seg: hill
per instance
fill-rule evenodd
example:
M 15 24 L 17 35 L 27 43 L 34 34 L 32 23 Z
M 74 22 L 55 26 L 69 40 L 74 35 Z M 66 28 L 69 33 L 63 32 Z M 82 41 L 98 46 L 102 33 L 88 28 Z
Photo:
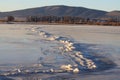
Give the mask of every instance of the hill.
M 105 15 L 108 16 L 120 17 L 120 11 L 112 11 L 108 13 Z
M 83 7 L 73 7 L 60 5 L 58 6 L 49 6 L 34 8 L 26 9 L 22 10 L 18 10 L 9 12 L 2 12 L 0 13 L 0 17 L 4 17 L 10 15 L 18 17 L 21 17 L 34 16 L 38 15 L 41 16 L 39 15 L 44 16 L 52 15 L 57 16 L 76 16 L 85 17 L 83 18 L 87 17 L 92 18 L 96 18 L 101 17 L 107 13 L 106 11 L 97 10 L 85 8 Z
M 21 10 L 12 11 L 8 12 L 0 12 L 0 16 L 1 18 L 4 17 L 12 15 L 12 16 L 19 17 L 35 16 L 74 16 L 86 18 L 102 18 L 106 17 L 104 18 L 109 17 L 119 17 L 120 15 L 120 11 L 113 11 L 109 12 L 105 11 L 92 9 L 81 7 L 75 7 L 60 5 L 56 5 L 58 6 L 50 6 L 40 7 L 27 9 Z

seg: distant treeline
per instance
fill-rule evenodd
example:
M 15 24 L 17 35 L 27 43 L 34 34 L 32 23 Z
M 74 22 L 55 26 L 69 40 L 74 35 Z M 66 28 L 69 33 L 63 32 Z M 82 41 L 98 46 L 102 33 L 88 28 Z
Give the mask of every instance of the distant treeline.
M 95 19 L 91 18 L 87 18 L 77 17 L 68 16 L 64 16 L 58 17 L 60 16 L 31 16 L 24 18 L 23 17 L 21 21 L 20 18 L 17 18 L 13 16 L 7 16 L 5 20 L 3 21 L 6 22 L 26 22 L 30 23 L 28 22 L 43 23 L 51 23 L 66 24 L 82 24 L 97 25 L 107 25 L 120 26 L 120 17 L 114 17 L 100 18 L 93 18 Z M 2 23 L 2 20 L 1 21 Z
M 55 23 L 70 24 L 87 24 L 94 25 L 92 24 L 97 25 L 113 25 L 120 26 L 120 18 L 107 18 L 101 19 L 97 18 L 99 19 L 84 18 L 79 17 L 65 16 L 60 17 L 56 16 L 31 16 L 27 17 L 26 21 L 29 22 L 38 22 L 45 23 L 43 22 L 48 23 Z

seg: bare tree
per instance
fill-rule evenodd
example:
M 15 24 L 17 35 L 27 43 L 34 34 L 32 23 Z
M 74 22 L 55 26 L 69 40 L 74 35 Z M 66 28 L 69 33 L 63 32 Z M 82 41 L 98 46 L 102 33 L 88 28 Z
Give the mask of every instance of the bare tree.
M 15 21 L 13 20 L 16 19 L 12 16 L 7 16 L 7 22 Z

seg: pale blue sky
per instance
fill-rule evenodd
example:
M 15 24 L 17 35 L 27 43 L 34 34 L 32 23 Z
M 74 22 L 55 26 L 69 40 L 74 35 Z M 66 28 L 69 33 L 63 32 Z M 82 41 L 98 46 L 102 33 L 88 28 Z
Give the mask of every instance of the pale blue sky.
M 55 5 L 61 5 L 76 6 L 89 8 L 103 10 L 107 11 L 120 10 L 120 0 L 0 0 L 0 11 L 10 11 L 22 9 L 31 8 L 44 6 Z

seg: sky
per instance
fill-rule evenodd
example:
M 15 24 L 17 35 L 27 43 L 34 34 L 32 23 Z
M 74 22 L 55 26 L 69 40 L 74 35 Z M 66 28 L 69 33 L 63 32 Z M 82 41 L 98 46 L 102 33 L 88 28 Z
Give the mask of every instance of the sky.
M 102 10 L 107 11 L 119 10 L 120 12 L 120 0 L 0 0 L 0 12 L 12 11 L 22 9 L 32 8 L 45 6 L 58 5 L 65 5 L 69 6 L 84 7 L 94 9 Z

